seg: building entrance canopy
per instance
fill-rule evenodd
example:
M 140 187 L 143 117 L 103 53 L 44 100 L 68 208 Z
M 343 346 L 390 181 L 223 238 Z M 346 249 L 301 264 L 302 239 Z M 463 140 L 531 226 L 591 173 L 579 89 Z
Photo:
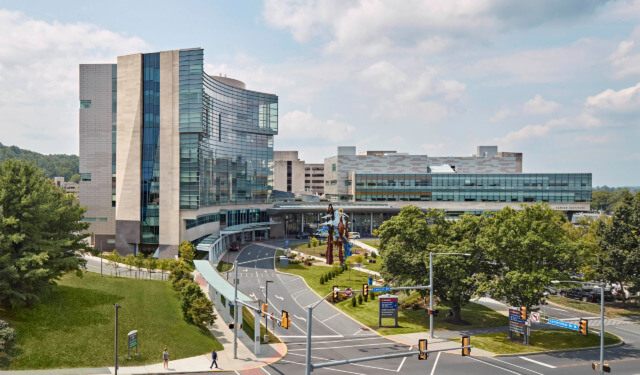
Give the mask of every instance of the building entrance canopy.
M 247 232 L 259 230 L 270 230 L 270 225 L 279 224 L 276 222 L 260 222 L 254 223 L 241 224 L 227 227 L 219 232 L 221 236 L 226 235 Z
M 224 296 L 226 301 L 233 301 L 234 297 L 235 289 L 233 285 L 219 274 L 214 268 L 213 264 L 208 260 L 194 260 L 194 264 L 196 269 L 203 277 L 217 292 Z M 255 303 L 256 301 L 245 294 L 238 290 L 238 300 L 247 303 Z

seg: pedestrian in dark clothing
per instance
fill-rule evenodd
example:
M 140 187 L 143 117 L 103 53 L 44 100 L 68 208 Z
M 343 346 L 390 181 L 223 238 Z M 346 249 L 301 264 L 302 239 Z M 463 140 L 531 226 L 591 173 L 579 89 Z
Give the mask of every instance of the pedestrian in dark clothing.
M 168 366 L 169 356 L 167 349 L 168 348 L 165 348 L 163 353 L 164 369 L 167 370 L 168 370 Z
M 215 365 L 216 368 L 218 368 L 217 361 L 217 353 L 215 349 L 213 349 L 211 355 L 212 359 L 212 363 L 210 367 L 210 369 Z

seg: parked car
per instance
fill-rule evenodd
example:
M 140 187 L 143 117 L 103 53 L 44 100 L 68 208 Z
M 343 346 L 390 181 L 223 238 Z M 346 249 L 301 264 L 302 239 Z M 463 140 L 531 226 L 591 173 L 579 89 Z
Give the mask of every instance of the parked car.
M 310 236 L 310 234 L 306 232 L 303 232 L 296 234 L 295 238 L 298 239 L 308 239 Z
M 561 291 L 560 294 L 565 297 L 580 300 L 584 302 L 600 302 L 601 292 L 599 288 L 595 289 L 570 288 L 570 289 Z M 614 298 L 610 291 L 605 291 L 604 296 L 606 301 L 613 301 Z
M 240 249 L 240 243 L 238 242 L 233 242 L 230 246 L 229 251 L 239 251 Z
M 360 232 L 349 232 L 349 238 L 356 239 L 360 239 L 361 237 L 359 233 Z

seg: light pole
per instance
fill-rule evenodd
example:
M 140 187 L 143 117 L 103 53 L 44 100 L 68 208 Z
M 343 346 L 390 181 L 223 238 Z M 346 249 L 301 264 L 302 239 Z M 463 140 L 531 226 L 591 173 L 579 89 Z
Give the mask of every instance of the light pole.
M 429 264 L 430 278 L 430 300 L 429 305 L 430 312 L 429 310 L 430 324 L 430 338 L 434 338 L 434 330 L 433 301 L 433 260 L 433 255 L 456 255 L 471 256 L 471 254 L 465 253 L 457 253 L 453 252 L 449 253 L 436 253 L 430 252 L 429 254 L 430 266 Z
M 237 304 L 238 286 L 238 264 L 237 259 L 234 262 L 235 275 L 234 282 L 234 311 L 234 359 L 237 359 L 237 338 L 238 334 L 237 330 L 238 326 L 238 311 L 237 307 L 238 303 Z
M 115 311 L 115 375 L 117 375 L 118 371 L 118 309 L 122 307 L 120 306 L 116 303 L 115 305 L 114 303 Z
M 599 365 L 600 374 L 604 374 L 604 345 L 605 325 L 605 321 L 604 314 L 605 310 L 604 305 L 604 293 L 605 283 L 597 283 L 601 290 L 601 321 L 600 344 L 600 367 Z M 566 281 L 552 280 L 551 282 L 555 284 L 564 283 L 571 283 L 590 284 L 594 284 L 586 282 L 570 280 Z
M 269 302 L 268 301 L 268 284 L 274 282 L 270 280 L 266 280 L 265 283 L 265 301 L 268 307 Z M 268 342 L 269 340 L 268 337 L 268 317 L 266 313 L 265 315 L 265 342 L 269 343 Z
M 543 303 L 543 316 L 547 317 L 546 316 L 546 299 L 549 294 L 548 292 L 544 292 L 543 295 L 544 296 Z

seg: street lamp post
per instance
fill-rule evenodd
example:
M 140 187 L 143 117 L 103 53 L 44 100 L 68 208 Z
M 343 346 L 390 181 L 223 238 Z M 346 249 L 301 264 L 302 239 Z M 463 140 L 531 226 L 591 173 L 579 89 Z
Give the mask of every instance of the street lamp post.
M 234 336 L 234 359 L 237 359 L 237 340 L 238 334 L 237 330 L 238 326 L 238 311 L 237 307 L 238 303 L 237 304 L 238 296 L 238 264 L 237 259 L 234 262 L 235 275 L 234 282 L 234 290 L 235 288 L 234 295 Z
M 430 266 L 429 264 L 430 276 L 430 289 L 429 287 L 430 293 L 429 310 L 430 324 L 430 338 L 434 338 L 434 331 L 433 300 L 433 259 L 433 255 L 456 255 L 471 256 L 471 254 L 465 253 L 436 253 L 430 252 L 429 254 Z
M 268 307 L 269 302 L 268 301 L 268 284 L 274 282 L 270 280 L 266 280 L 265 283 L 265 301 Z M 265 342 L 269 343 L 268 342 L 268 316 L 269 315 L 265 314 Z
M 601 291 L 601 321 L 600 344 L 600 367 L 599 365 L 600 374 L 604 374 L 604 346 L 605 324 L 605 319 L 604 314 L 605 310 L 604 305 L 604 293 L 605 283 L 597 283 L 600 287 Z M 562 283 L 560 282 L 569 283 L 592 284 L 594 283 L 590 283 L 581 281 L 576 281 L 572 280 L 566 281 L 552 280 L 551 282 L 555 284 Z
M 114 303 L 115 311 L 115 375 L 117 375 L 119 366 L 118 363 L 118 309 L 122 307 L 120 306 L 116 303 L 115 305 Z

